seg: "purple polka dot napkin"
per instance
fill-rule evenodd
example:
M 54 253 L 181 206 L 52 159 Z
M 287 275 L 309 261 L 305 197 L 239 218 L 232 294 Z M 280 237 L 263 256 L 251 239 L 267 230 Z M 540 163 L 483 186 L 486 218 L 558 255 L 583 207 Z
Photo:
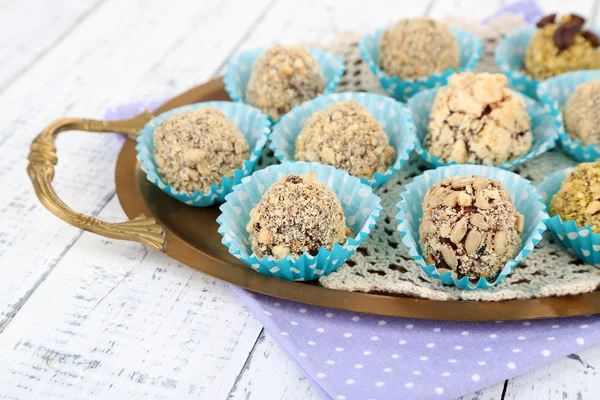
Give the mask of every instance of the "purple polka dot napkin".
M 326 398 L 341 399 L 451 399 L 480 389 L 539 367 L 551 361 L 600 342 L 600 315 L 584 317 L 544 320 L 489 322 L 480 323 L 437 321 L 383 317 L 333 310 L 280 300 L 234 288 L 252 312 L 287 353 L 294 360 Z

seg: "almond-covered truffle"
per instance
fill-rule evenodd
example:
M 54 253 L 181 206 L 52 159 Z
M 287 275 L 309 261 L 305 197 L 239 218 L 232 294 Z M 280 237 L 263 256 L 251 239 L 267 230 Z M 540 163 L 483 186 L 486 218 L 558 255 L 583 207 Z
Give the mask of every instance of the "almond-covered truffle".
M 395 151 L 393 147 L 389 145 L 389 138 L 374 117 L 359 103 L 353 100 L 348 100 L 335 103 L 328 106 L 323 110 L 314 114 L 308 119 L 298 137 L 296 143 L 295 160 L 317 162 L 330 165 L 347 171 L 353 176 L 371 179 L 375 172 L 384 173 L 394 161 Z
M 560 189 L 554 196 L 550 205 L 550 214 L 553 216 L 558 215 L 564 223 L 572 219 L 579 228 L 590 226 L 594 233 L 600 233 L 600 160 L 594 162 L 579 164 L 569 175 L 562 184 Z
M 508 79 L 502 74 L 479 73 L 456 73 L 449 77 L 448 86 L 440 88 L 436 95 L 430 115 L 428 133 L 425 139 L 425 145 L 431 157 L 440 157 L 442 162 L 448 162 L 496 165 L 513 160 L 525 154 L 530 150 L 533 139 L 529 117 L 525 103 L 522 97 L 506 87 Z
M 255 60 L 246 92 L 246 103 L 256 107 L 276 121 L 295 106 L 313 98 L 324 91 L 325 81 L 321 71 L 315 59 L 305 48 L 298 46 L 275 46 L 265 51 Z
M 565 16 L 556 23 L 556 14 L 552 14 L 542 18 L 537 25 L 539 29 L 535 33 L 525 53 L 524 64 L 524 70 L 535 79 L 544 80 L 556 75 L 571 71 L 600 68 L 600 52 L 598 48 L 600 44 L 599 38 L 591 31 L 584 28 L 585 19 L 579 16 L 571 14 Z
M 242 169 L 243 161 L 249 159 L 249 145 L 245 138 L 235 125 L 231 123 L 223 113 L 214 108 L 207 107 L 192 111 L 187 111 L 172 116 L 163 121 L 156 129 L 154 135 L 154 157 L 159 173 L 166 184 L 171 186 L 177 191 L 184 191 L 191 195 L 197 190 L 204 193 L 209 192 L 211 185 L 221 185 L 223 176 L 232 177 L 235 169 Z
M 314 173 L 310 172 L 304 175 L 291 174 L 273 184 L 265 193 L 260 201 L 250 212 L 251 219 L 247 226 L 253 252 L 260 258 L 272 256 L 279 261 L 288 255 L 297 258 L 306 253 L 313 256 L 317 254 L 320 248 L 331 250 L 335 243 L 344 244 L 352 231 L 347 227 L 345 215 L 340 202 L 333 191 L 317 179 Z
M 458 280 L 464 276 L 476 281 L 481 277 L 491 280 L 495 279 L 506 263 L 517 254 L 521 245 L 521 236 L 524 226 L 524 217 L 516 211 L 510 195 L 499 182 L 479 176 L 465 177 L 456 176 L 444 179 L 440 184 L 433 185 L 427 192 L 422 205 L 423 213 L 419 230 L 421 251 L 427 263 L 436 265 L 441 275 L 450 269 Z
M 379 64 L 382 70 L 388 74 L 404 79 L 416 79 L 422 77 L 428 77 L 435 73 L 440 73 L 449 68 L 455 69 L 459 67 L 460 61 L 460 55 L 457 40 L 446 24 L 424 17 L 426 18 L 405 19 L 398 21 L 394 27 L 385 30 L 382 34 L 380 40 L 380 47 Z
M 590 82 L 581 84 L 569 98 L 563 108 L 563 118 L 565 130 L 570 137 L 575 140 L 581 141 L 585 146 L 593 144 L 600 145 L 600 80 Z

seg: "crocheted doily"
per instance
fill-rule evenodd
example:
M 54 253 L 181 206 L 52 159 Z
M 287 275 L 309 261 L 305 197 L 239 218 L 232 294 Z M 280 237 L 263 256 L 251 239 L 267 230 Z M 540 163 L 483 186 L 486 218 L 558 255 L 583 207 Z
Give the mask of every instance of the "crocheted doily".
M 402 241 L 397 226 L 395 206 L 405 185 L 428 168 L 417 154 L 413 153 L 397 174 L 383 187 L 375 191 L 382 199 L 383 210 L 376 225 L 369 236 L 347 263 L 335 272 L 319 279 L 320 284 L 325 287 L 339 290 L 369 292 L 386 292 L 402 295 L 440 300 L 454 300 L 458 299 L 492 301 L 571 295 L 600 290 L 600 270 L 581 261 L 558 243 L 550 232 L 546 232 L 542 241 L 512 272 L 507 278 L 495 287 L 485 290 L 464 291 L 452 286 L 445 286 L 438 280 L 430 279 L 412 259 Z M 362 35 L 357 33 L 345 33 L 326 45 L 311 42 L 311 46 L 324 48 L 337 54 L 344 60 L 346 70 L 337 91 L 364 91 L 385 94 L 375 77 L 360 57 L 357 43 Z M 504 34 L 523 22 L 519 17 L 504 15 L 484 27 L 456 18 L 451 20 L 452 25 L 459 25 L 476 33 L 484 40 L 484 53 L 475 71 L 496 71 L 493 52 L 498 41 Z M 568 157 L 559 149 L 554 149 L 512 170 L 537 184 L 551 172 L 576 165 L 576 161 Z M 263 158 L 258 164 L 263 167 L 276 162 L 272 154 L 263 154 Z

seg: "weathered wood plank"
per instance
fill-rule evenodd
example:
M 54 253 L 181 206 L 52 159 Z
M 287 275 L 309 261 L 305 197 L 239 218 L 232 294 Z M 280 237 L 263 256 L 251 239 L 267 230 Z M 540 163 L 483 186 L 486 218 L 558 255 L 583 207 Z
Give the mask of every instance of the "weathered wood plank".
M 58 1 L 47 2 L 34 0 L 22 0 L 20 1 L 9 1 L 0 3 L 0 65 L 0 91 L 15 79 L 75 26 L 83 21 L 88 14 L 104 0 Z
M 180 398 L 222 399 L 226 397 L 262 328 L 226 285 L 178 263 L 162 253 L 151 251 L 135 243 L 110 240 L 85 232 L 35 292 L 0 337 L 0 399 L 44 398 L 137 398 L 141 399 Z M 109 221 L 122 220 L 125 215 L 114 197 L 99 215 Z
M 509 381 L 506 392 L 505 399 L 509 400 L 526 399 L 543 400 L 564 399 L 597 399 L 600 392 L 600 345 L 591 348 L 561 359 L 543 367 Z
M 173 77 L 168 74 L 153 77 L 152 81 L 143 78 L 159 63 L 188 64 L 190 60 L 186 53 L 175 50 L 183 37 L 194 37 L 196 46 L 191 50 L 205 55 L 216 43 L 223 48 L 232 48 L 261 13 L 267 1 L 249 3 L 239 0 L 224 0 L 200 3 L 192 0 L 180 2 L 177 8 L 163 1 L 123 1 L 113 0 L 104 3 L 80 25 L 0 95 L 0 107 L 3 111 L 3 118 L 0 122 L 0 179 L 4 185 L 0 195 L 0 323 L 0 332 L 30 294 L 52 269 L 81 232 L 56 219 L 38 203 L 25 172 L 28 148 L 36 133 L 51 120 L 66 115 L 100 117 L 110 104 L 117 104 L 140 99 L 142 86 L 164 85 Z M 58 139 L 59 163 L 57 167 L 55 183 L 58 192 L 73 209 L 89 214 L 96 214 L 114 193 L 114 164 L 123 139 L 115 135 L 99 135 L 66 133 Z M 201 82 L 209 78 L 224 60 L 224 53 L 219 57 L 206 57 L 201 70 L 187 69 L 188 78 L 182 78 L 182 82 Z

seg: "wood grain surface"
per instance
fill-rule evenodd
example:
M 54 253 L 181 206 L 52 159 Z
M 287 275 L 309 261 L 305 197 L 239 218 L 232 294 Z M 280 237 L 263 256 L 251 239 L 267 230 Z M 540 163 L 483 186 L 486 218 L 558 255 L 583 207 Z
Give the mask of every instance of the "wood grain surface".
M 342 31 L 367 31 L 402 17 L 428 15 L 440 18 L 450 14 L 480 19 L 504 3 L 499 0 L 406 1 L 232 0 L 186 0 L 174 2 L 155 0 L 15 1 L 0 1 L 0 110 L 0 130 L 0 260 L 0 399 L 80 398 L 318 399 L 321 395 L 253 317 L 229 287 L 138 244 L 110 240 L 70 227 L 44 209 L 36 198 L 25 172 L 27 147 L 41 128 L 53 119 L 65 116 L 101 117 L 108 107 L 128 102 L 171 97 L 220 73 L 231 54 L 246 48 L 299 41 L 326 40 Z M 126 219 L 114 195 L 114 163 L 124 139 L 116 135 L 95 135 L 71 132 L 58 139 L 59 164 L 54 182 L 58 192 L 74 209 L 114 221 Z M 522 376 L 464 397 L 468 399 L 596 399 L 600 390 L 600 348 L 593 347 Z M 597 1 L 556 1 L 543 1 L 546 10 L 574 11 L 600 23 Z

